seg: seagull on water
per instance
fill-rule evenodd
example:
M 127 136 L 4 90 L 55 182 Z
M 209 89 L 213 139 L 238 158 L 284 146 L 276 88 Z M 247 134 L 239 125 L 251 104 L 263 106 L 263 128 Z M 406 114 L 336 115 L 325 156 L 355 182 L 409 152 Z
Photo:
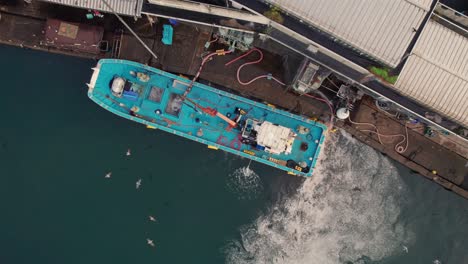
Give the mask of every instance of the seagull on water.
M 150 221 L 155 222 L 156 222 L 156 218 L 150 215 L 149 218 Z
M 151 247 L 155 247 L 155 245 L 154 241 L 148 238 L 145 240 L 147 240 L 147 244 L 151 246 Z
M 126 153 L 126 156 L 130 156 L 131 155 L 131 151 L 129 148 Z
M 138 179 L 136 183 L 136 189 L 139 189 L 141 185 L 142 180 L 140 179 Z
M 108 172 L 105 176 L 105 178 L 111 178 L 112 172 Z

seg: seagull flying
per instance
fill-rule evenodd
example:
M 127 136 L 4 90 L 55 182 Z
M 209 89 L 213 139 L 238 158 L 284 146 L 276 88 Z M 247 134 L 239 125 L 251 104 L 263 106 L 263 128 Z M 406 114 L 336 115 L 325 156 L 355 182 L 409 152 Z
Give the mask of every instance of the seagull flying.
M 147 244 L 151 246 L 151 247 L 155 247 L 154 241 L 148 238 L 145 240 L 147 240 Z
M 141 185 L 142 180 L 141 179 L 137 179 L 139 180 L 136 182 L 136 189 L 139 189 Z

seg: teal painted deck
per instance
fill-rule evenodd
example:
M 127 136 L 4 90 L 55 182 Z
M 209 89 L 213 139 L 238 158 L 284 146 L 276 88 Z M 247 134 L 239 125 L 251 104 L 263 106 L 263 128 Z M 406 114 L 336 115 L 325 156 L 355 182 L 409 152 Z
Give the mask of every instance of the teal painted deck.
M 190 102 L 186 101 L 181 107 L 179 111 L 168 106 L 173 99 L 184 93 L 190 81 L 184 78 L 134 62 L 121 60 L 104 59 L 99 61 L 91 80 L 88 96 L 100 106 L 124 118 L 163 130 L 244 157 L 302 176 L 311 176 L 317 161 L 326 128 L 323 124 L 244 98 L 198 83 L 195 83 L 187 98 L 203 107 L 211 107 L 234 120 L 237 116 L 234 109 L 240 108 L 248 112 L 240 120 L 253 119 L 269 122 L 292 129 L 297 135 L 290 154 L 272 154 L 240 142 L 240 127 L 230 128 L 227 122 L 216 116 L 212 116 L 194 108 Z M 132 83 L 131 90 L 135 92 L 136 98 L 115 97 L 112 93 L 110 87 L 113 78 L 119 76 Z M 307 169 L 303 171 L 299 168 L 292 168 L 278 164 L 268 159 L 284 160 L 282 161 L 292 160 L 297 163 L 302 162 L 307 163 Z M 131 71 L 145 73 L 151 78 L 145 82 L 131 75 Z M 296 130 L 300 125 L 309 129 L 309 133 L 301 134 Z M 301 150 L 300 146 L 305 142 L 308 146 L 307 150 Z M 130 114 L 132 108 L 137 109 L 136 114 Z M 160 101 L 156 100 L 160 97 Z

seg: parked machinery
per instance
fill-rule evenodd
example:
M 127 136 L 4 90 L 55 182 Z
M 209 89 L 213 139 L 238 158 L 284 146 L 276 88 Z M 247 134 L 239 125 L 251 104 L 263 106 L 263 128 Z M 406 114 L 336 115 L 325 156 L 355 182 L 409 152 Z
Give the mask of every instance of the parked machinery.
M 364 93 L 359 90 L 354 88 L 350 85 L 342 84 L 344 85 L 341 85 L 337 93 L 337 97 L 341 100 L 340 101 L 339 103 L 340 107 L 344 107 L 350 111 L 354 110 L 354 106 L 355 102 L 361 99 Z
M 229 46 L 231 51 L 232 50 L 237 49 L 241 51 L 246 51 L 250 49 L 254 40 L 254 34 L 249 32 L 240 31 L 222 28 L 219 28 L 218 33 L 219 38 L 218 42 Z
M 353 111 L 355 102 L 361 100 L 364 93 L 360 90 L 353 87 L 350 85 L 344 84 L 339 87 L 338 93 L 337 91 L 337 96 L 339 100 L 336 107 L 337 110 L 336 113 L 337 118 L 342 119 L 347 119 L 351 111 Z
M 297 93 L 304 94 L 311 92 L 318 89 L 321 85 L 324 80 L 331 74 L 331 71 L 326 68 L 317 65 L 313 63 L 308 59 L 304 59 L 294 80 L 292 87 Z

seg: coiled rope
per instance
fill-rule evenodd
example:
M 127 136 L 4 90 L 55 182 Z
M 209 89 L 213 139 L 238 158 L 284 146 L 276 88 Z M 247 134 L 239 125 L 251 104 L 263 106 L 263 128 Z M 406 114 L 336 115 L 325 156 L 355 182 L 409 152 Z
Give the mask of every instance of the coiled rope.
M 250 84 L 254 82 L 259 79 L 264 78 L 271 79 L 284 86 L 287 85 L 284 83 L 270 74 L 261 75 L 254 78 L 246 82 L 241 81 L 240 78 L 240 72 L 243 67 L 254 64 L 260 63 L 263 59 L 263 55 L 262 51 L 256 48 L 254 48 L 242 55 L 226 63 L 225 66 L 228 66 L 233 63 L 247 56 L 253 52 L 258 52 L 260 56 L 257 60 L 249 62 L 247 62 L 241 65 L 237 70 L 237 79 L 240 84 L 245 86 Z
M 374 124 L 370 123 L 364 123 L 356 122 L 352 121 L 350 117 L 348 117 L 348 119 L 352 124 L 359 125 L 363 125 L 372 126 L 375 130 L 376 131 L 370 130 L 363 130 L 357 129 L 363 132 L 367 132 L 372 133 L 377 135 L 378 140 L 381 145 L 384 145 L 382 141 L 381 137 L 386 137 L 390 138 L 395 137 L 402 137 L 403 139 L 399 142 L 396 144 L 394 148 L 396 152 L 401 154 L 405 152 L 407 149 L 409 144 L 408 131 L 407 125 L 405 122 L 405 130 L 406 136 L 402 134 L 393 134 L 391 135 L 381 134 L 378 129 Z M 401 145 L 406 141 L 406 145 L 405 146 Z

